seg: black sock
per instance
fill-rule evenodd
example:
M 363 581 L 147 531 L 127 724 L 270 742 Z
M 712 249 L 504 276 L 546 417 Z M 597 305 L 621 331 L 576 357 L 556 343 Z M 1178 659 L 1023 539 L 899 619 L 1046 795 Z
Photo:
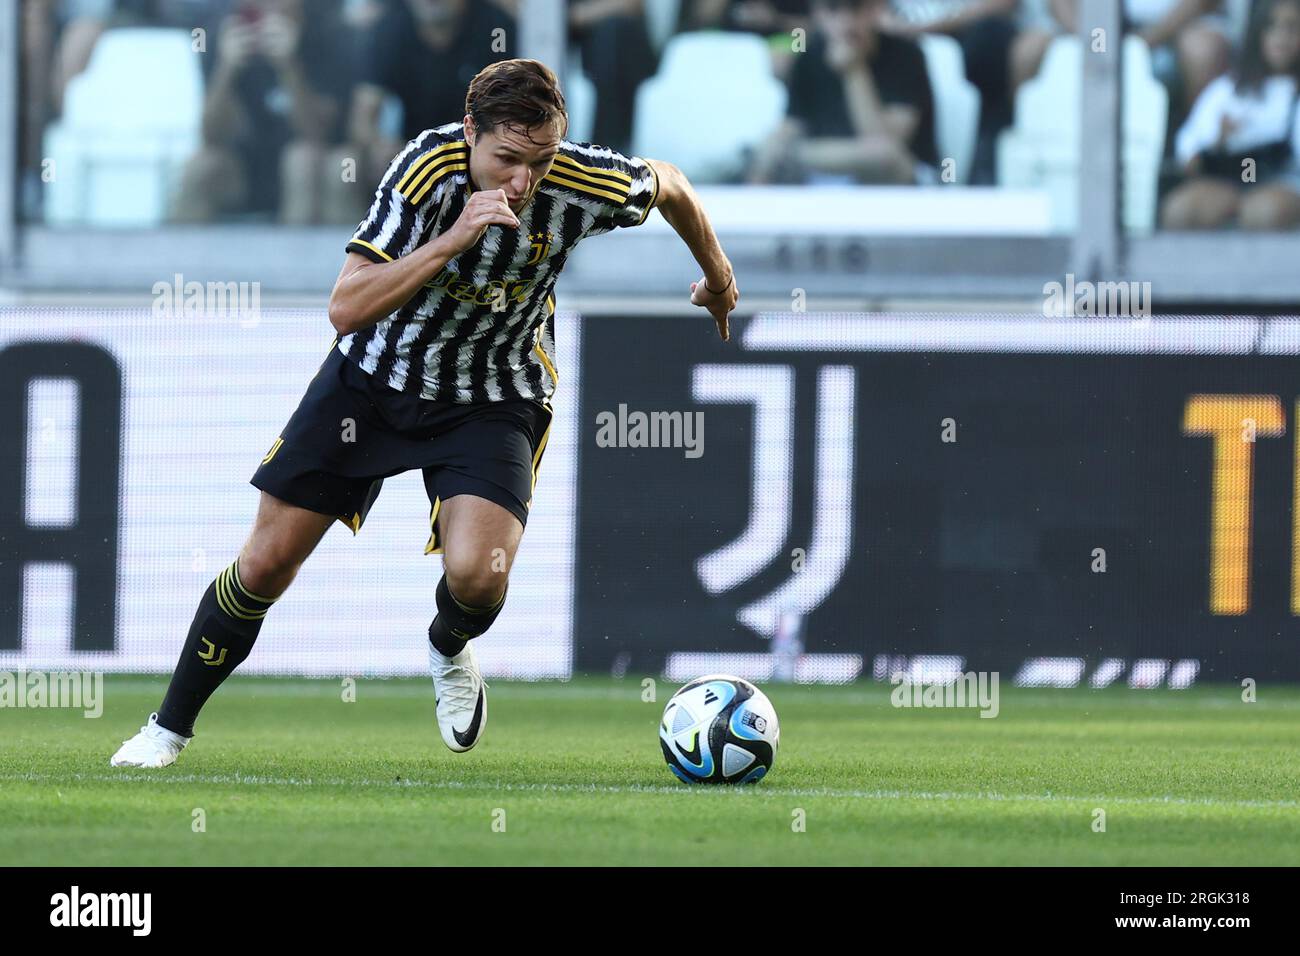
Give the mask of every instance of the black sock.
M 429 628 L 429 640 L 437 651 L 447 657 L 453 657 L 462 652 L 469 640 L 484 633 L 496 619 L 503 607 L 508 591 L 508 583 L 500 599 L 490 608 L 475 608 L 462 604 L 451 594 L 444 575 L 437 587 L 436 593 L 437 615 Z
M 267 611 L 275 601 L 252 594 L 241 586 L 237 560 L 218 576 L 203 595 L 164 700 L 158 712 L 158 723 L 166 729 L 186 737 L 192 736 L 194 722 L 205 703 L 221 684 L 250 653 Z

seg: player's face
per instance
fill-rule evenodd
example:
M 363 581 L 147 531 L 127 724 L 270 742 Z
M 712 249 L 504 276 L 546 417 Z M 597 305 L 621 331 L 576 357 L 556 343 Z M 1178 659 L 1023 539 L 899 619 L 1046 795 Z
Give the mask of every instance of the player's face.
M 473 128 L 472 119 L 466 118 L 466 138 L 471 147 L 470 172 L 475 188 L 481 190 L 501 189 L 505 191 L 511 210 L 517 214 L 531 201 L 542 180 L 549 171 L 558 152 L 561 136 L 555 125 L 539 126 L 525 131 L 501 126 L 486 134 L 478 134 Z

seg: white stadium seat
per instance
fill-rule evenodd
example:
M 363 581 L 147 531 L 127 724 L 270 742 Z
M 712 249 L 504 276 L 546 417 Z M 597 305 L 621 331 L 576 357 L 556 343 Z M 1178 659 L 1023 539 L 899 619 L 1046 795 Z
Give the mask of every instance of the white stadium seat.
M 668 157 L 690 177 L 702 182 L 726 180 L 742 173 L 747 150 L 760 144 L 784 117 L 787 98 L 785 86 L 773 75 L 768 45 L 757 36 L 708 31 L 674 35 L 664 50 L 659 72 L 638 89 L 634 127 L 634 152 L 640 156 Z
M 955 162 L 956 182 L 968 182 L 977 139 L 981 99 L 978 91 L 965 75 L 964 57 L 959 43 L 950 36 L 925 34 L 920 37 L 920 44 L 925 57 L 935 105 L 935 139 L 941 163 L 948 157 Z
M 86 70 L 69 82 L 62 117 L 44 131 L 44 155 L 55 162 L 53 180 L 46 185 L 45 219 L 52 224 L 90 224 L 100 226 L 149 226 L 165 219 L 170 191 L 179 178 L 180 170 L 199 145 L 203 92 L 203 80 L 197 54 L 192 51 L 190 34 L 182 29 L 122 28 L 107 31 L 98 39 Z
M 1077 37 L 1065 36 L 1054 39 L 1036 77 L 1022 86 L 1016 96 L 1014 126 L 1000 134 L 997 151 L 998 181 L 1002 186 L 1045 189 L 1051 197 L 1054 228 L 1061 232 L 1072 232 L 1078 223 L 1081 95 L 1083 74 L 1082 45 Z M 1130 35 L 1124 44 L 1121 140 L 1123 191 L 1121 202 L 1123 228 L 1130 232 L 1150 232 L 1155 225 L 1159 168 L 1164 147 L 1168 114 L 1168 93 L 1152 73 L 1150 51 L 1143 40 Z

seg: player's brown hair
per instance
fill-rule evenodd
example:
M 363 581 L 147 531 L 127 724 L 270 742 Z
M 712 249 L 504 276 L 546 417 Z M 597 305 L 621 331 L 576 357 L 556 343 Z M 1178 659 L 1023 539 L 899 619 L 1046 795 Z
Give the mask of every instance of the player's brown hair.
M 494 62 L 480 71 L 470 83 L 466 97 L 465 108 L 480 135 L 490 133 L 500 126 L 525 134 L 534 127 L 556 122 L 561 136 L 567 132 L 568 121 L 565 100 L 555 73 L 541 62 L 531 59 L 512 59 Z

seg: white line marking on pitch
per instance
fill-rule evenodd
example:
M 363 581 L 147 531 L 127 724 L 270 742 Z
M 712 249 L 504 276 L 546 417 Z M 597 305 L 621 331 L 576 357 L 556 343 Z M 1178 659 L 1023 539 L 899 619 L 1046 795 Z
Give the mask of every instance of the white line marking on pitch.
M 1255 708 L 1261 713 L 1300 710 L 1300 699 L 1272 696 L 1269 700 L 1250 705 L 1242 704 L 1237 688 L 1227 687 L 1223 696 L 1210 696 L 1215 692 L 1201 687 L 1194 697 L 1178 697 L 1184 691 L 1154 690 L 1122 696 L 1119 690 L 1101 692 L 1070 689 L 1014 688 L 1003 700 L 1003 714 L 1014 715 L 1018 706 L 1038 719 L 1074 720 L 1073 707 L 1082 702 L 1101 709 L 1110 706 L 1159 710 L 1169 705 L 1221 710 Z M 560 681 L 525 682 L 504 679 L 490 683 L 506 702 L 528 700 L 603 700 L 644 707 L 639 681 L 625 686 L 571 684 Z M 238 680 L 222 686 L 223 696 L 256 697 L 287 697 L 338 700 L 338 678 L 286 678 L 260 675 L 245 683 Z M 828 690 L 835 704 L 869 705 L 875 718 L 893 713 L 887 706 L 891 688 L 887 685 L 853 688 L 843 685 L 799 685 L 783 685 L 776 692 L 785 700 L 800 704 L 820 700 Z M 432 687 L 425 681 L 406 677 L 394 679 L 358 678 L 358 693 L 365 699 L 419 699 L 433 702 Z M 156 693 L 164 686 L 162 677 L 151 679 L 110 675 L 108 685 L 116 693 Z M 676 688 L 673 682 L 664 682 L 665 687 Z
M 940 801 L 972 801 L 1160 805 L 1217 808 L 1300 809 L 1300 800 L 1223 800 L 1211 798 L 1078 796 L 1051 794 L 1005 794 L 994 792 L 938 792 L 817 788 L 779 788 L 766 785 L 741 788 L 694 787 L 667 785 L 618 785 L 442 781 L 411 779 L 396 780 L 276 777 L 261 775 L 222 774 L 143 774 L 124 771 L 120 774 L 2 774 L 0 780 L 39 783 L 59 783 L 68 781 L 309 787 L 423 788 L 441 790 L 630 794 L 676 794 L 723 793 L 751 795 L 755 797 L 817 797 L 874 800 L 913 799 Z

